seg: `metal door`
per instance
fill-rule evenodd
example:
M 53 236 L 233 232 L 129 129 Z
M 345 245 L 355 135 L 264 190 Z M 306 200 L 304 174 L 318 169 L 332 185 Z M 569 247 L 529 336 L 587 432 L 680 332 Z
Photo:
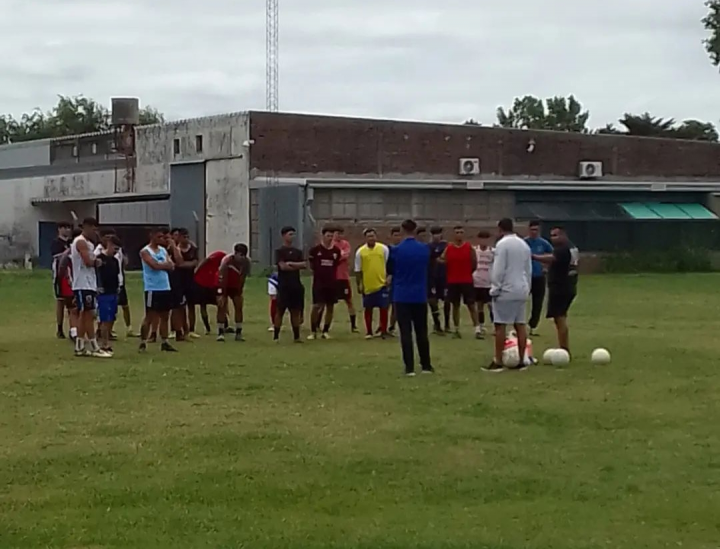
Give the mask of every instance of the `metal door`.
M 171 165 L 170 174 L 170 218 L 172 227 L 183 227 L 189 230 L 191 238 L 197 245 L 201 256 L 205 256 L 205 222 L 206 218 L 205 201 L 205 163 L 195 163 Z
M 41 268 L 50 269 L 52 266 L 51 244 L 57 235 L 57 223 L 42 221 L 38 223 L 38 263 Z
M 296 185 L 275 185 L 258 188 L 259 216 L 259 230 L 258 241 L 259 247 L 257 260 L 263 265 L 274 265 L 274 250 L 281 246 L 281 238 L 280 231 L 283 226 L 293 226 L 297 232 L 295 246 L 303 250 L 304 245 L 304 188 Z

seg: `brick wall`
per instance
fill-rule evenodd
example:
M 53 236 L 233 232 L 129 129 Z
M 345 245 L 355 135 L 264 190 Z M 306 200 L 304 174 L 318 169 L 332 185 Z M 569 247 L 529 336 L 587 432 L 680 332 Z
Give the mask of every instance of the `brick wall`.
M 396 175 L 422 174 L 430 176 L 457 177 L 459 157 L 479 157 L 483 175 L 512 176 L 548 176 L 576 178 L 579 161 L 603 161 L 606 176 L 617 178 L 673 178 L 684 179 L 720 177 L 720 145 L 701 142 L 601 135 L 589 135 L 555 132 L 513 130 L 457 125 L 449 125 L 257 112 L 252 111 L 250 133 L 254 143 L 251 149 L 251 171 L 263 173 L 273 170 L 282 174 L 299 174 Z M 536 141 L 535 151 L 531 154 L 526 151 L 530 138 Z

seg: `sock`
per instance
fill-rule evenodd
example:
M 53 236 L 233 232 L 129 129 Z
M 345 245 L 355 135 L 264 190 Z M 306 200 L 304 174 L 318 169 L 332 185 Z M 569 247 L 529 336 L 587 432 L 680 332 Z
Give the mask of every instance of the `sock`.
M 311 321 L 311 331 L 313 334 L 317 333 L 319 327 L 317 323 Z
M 293 335 L 295 340 L 299 340 L 300 338 L 300 327 L 298 326 L 294 326 L 292 327 Z
M 89 341 L 91 349 L 94 351 L 98 351 L 100 348 L 96 338 L 93 338 Z
M 206 330 L 208 333 L 211 331 L 211 327 L 209 321 L 209 319 L 207 315 L 201 315 L 202 317 L 202 321 Z
M 478 327 L 484 325 L 485 321 L 485 317 L 484 308 L 481 308 L 478 312 Z
M 365 309 L 364 312 L 364 316 L 366 331 L 368 335 L 372 335 L 373 331 L 372 330 L 372 309 Z
M 169 343 L 168 344 L 168 339 L 166 338 L 162 338 L 161 341 L 162 345 L 168 345 Z
M 357 320 L 357 318 L 355 314 L 351 314 L 350 317 L 351 329 L 354 330 L 357 328 L 356 322 Z
M 277 312 L 277 300 L 275 299 L 271 299 L 270 302 L 270 316 L 271 324 L 275 324 L 274 323 L 275 316 Z
M 226 319 L 223 323 L 224 329 L 227 330 L 229 326 L 229 323 Z
M 273 339 L 276 340 L 278 340 L 279 339 L 280 329 L 279 327 L 274 327 L 274 335 Z
M 220 336 L 224 334 L 224 329 L 222 325 L 219 325 L 218 328 L 218 335 Z
M 242 327 L 242 322 L 236 322 L 236 333 L 241 335 L 243 326 Z
M 64 324 L 60 323 L 58 324 L 57 325 L 57 329 L 58 333 L 63 333 L 63 325 Z
M 77 328 L 75 327 L 71 327 L 70 330 L 70 336 L 73 337 L 77 338 Z
M 323 333 L 327 334 L 328 333 L 330 328 L 330 324 L 326 323 L 324 326 L 323 331 Z
M 75 351 L 79 352 L 84 350 L 85 345 L 84 344 L 84 339 L 79 337 L 77 337 L 75 341 Z
M 382 333 L 386 333 L 388 329 L 388 310 L 387 308 L 384 308 L 380 309 L 380 328 Z

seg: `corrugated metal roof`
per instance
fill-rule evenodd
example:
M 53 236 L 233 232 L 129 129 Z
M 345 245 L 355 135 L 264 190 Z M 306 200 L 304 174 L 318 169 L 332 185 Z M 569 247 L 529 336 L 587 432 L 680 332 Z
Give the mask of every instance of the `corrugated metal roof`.
M 30 199 L 33 206 L 44 204 L 78 202 L 98 202 L 102 203 L 121 202 L 127 202 L 151 200 L 160 200 L 169 198 L 171 194 L 167 191 L 160 192 L 138 193 L 116 193 L 104 195 L 65 196 L 51 197 L 38 197 Z

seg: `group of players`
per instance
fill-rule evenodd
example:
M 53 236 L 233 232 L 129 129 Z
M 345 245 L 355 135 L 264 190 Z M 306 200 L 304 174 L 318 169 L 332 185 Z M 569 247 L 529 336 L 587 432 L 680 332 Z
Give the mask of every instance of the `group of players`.
M 122 310 L 128 337 L 140 337 L 139 350 L 144 351 L 159 338 L 161 351 L 176 352 L 169 340 L 173 337 L 178 341 L 195 338 L 196 310 L 198 306 L 207 335 L 211 330 L 207 306 L 217 306 L 217 341 L 224 341 L 227 334 L 234 334 L 235 341 L 243 341 L 244 286 L 252 268 L 246 244 L 236 244 L 231 252 L 215 251 L 202 260 L 186 229 L 154 229 L 147 244 L 140 252 L 144 291 L 145 317 L 138 335 L 133 329 L 125 282 L 126 257 L 116 234 L 111 230 L 97 231 L 97 221 L 88 217 L 77 230 L 68 223 L 60 224 L 58 238 L 52 243 L 53 269 L 57 302 L 57 336 L 64 339 L 64 310 L 69 311 L 70 337 L 75 341 L 75 356 L 111 357 L 117 311 Z M 276 250 L 275 271 L 269 281 L 271 329 L 274 340 L 279 340 L 284 315 L 288 312 L 294 341 L 301 342 L 300 329 L 304 319 L 305 290 L 301 275 L 306 270 L 312 271 L 312 307 L 310 317 L 310 340 L 329 339 L 336 303 L 346 303 L 352 333 L 358 331 L 351 281 L 351 265 L 362 302 L 366 339 L 394 337 L 397 318 L 393 295 L 391 249 L 405 237 L 397 227 L 389 232 L 389 246 L 379 242 L 377 231 L 369 228 L 363 231 L 365 242 L 354 254 L 341 226 L 323 227 L 320 242 L 305 254 L 294 245 L 295 229 L 288 226 L 281 230 L 282 246 Z M 486 313 L 493 322 L 491 287 L 494 252 L 492 235 L 487 231 L 479 231 L 475 246 L 466 241 L 464 227 L 455 226 L 450 243 L 444 240 L 442 227 L 433 227 L 428 231 L 419 227 L 413 237 L 428 245 L 427 296 L 435 334 L 460 338 L 461 303 L 467 308 L 477 338 L 484 339 Z M 533 254 L 531 331 L 537 328 L 546 285 L 543 258 L 552 257 L 554 247 L 539 236 L 539 223 L 531 223 L 527 243 Z M 567 348 L 567 326 L 564 321 L 571 299 L 565 305 L 551 304 L 549 313 L 556 321 L 560 346 Z M 234 327 L 228 322 L 231 304 L 234 312 Z M 375 308 L 379 313 L 379 326 L 373 325 Z M 574 264 L 576 278 L 577 254 L 575 249 Z

